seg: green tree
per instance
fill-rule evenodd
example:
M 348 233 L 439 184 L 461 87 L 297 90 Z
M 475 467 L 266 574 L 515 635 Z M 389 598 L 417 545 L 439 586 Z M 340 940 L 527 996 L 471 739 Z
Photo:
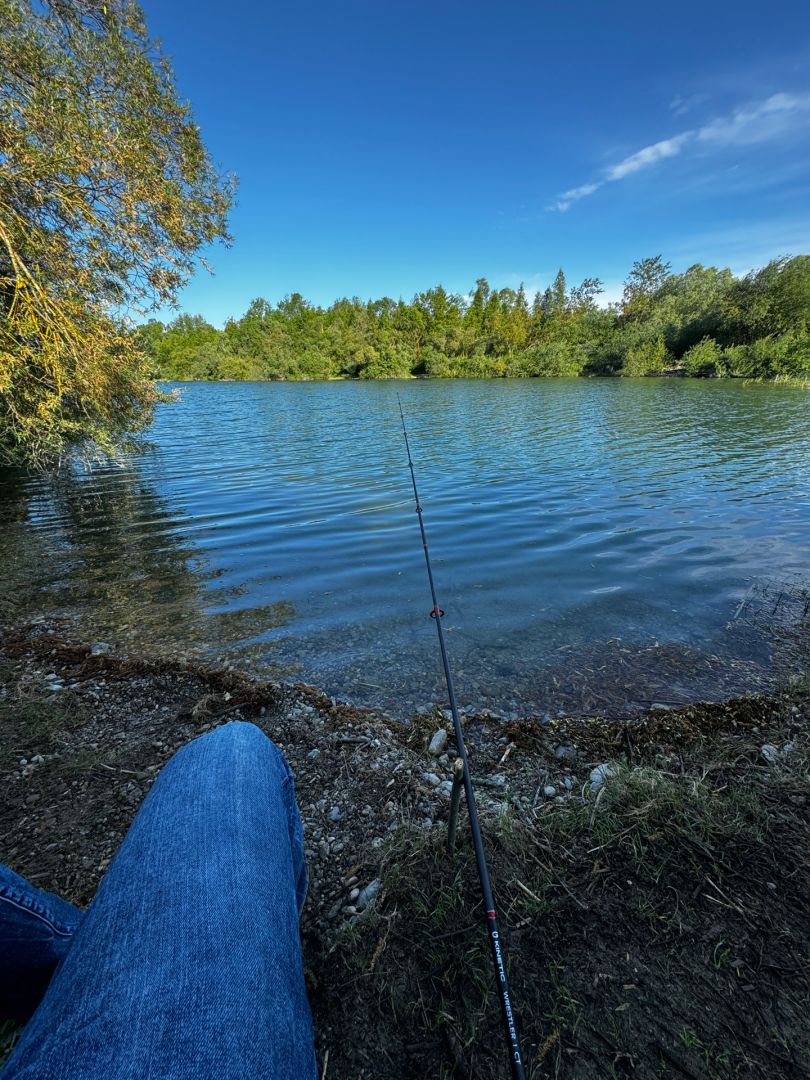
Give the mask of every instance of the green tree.
M 670 275 L 671 265 L 664 262 L 661 255 L 635 261 L 624 285 L 622 307 L 624 318 L 639 318 L 648 313 L 653 302 L 653 298 L 664 285 Z
M 140 7 L 127 0 L 0 0 L 0 461 L 41 464 L 57 459 L 67 446 L 89 438 L 108 451 L 147 422 L 158 395 L 149 378 L 143 336 L 126 331 L 120 311 L 171 303 L 192 271 L 199 247 L 227 237 L 226 220 L 233 189 L 212 166 L 188 106 L 178 99 L 170 67 L 148 35 Z

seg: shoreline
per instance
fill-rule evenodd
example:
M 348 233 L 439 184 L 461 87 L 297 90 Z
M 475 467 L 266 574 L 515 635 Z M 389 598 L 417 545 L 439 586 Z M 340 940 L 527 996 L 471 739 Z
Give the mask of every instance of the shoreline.
M 804 958 L 810 929 L 810 870 L 804 850 L 810 811 L 807 686 L 798 682 L 785 694 L 657 710 L 621 719 L 502 720 L 468 714 L 465 724 L 496 896 L 506 924 L 510 973 L 526 1054 L 539 1076 L 759 1076 L 779 1062 L 780 1076 L 801 1076 L 810 1044 L 803 1019 L 810 996 L 810 967 Z M 141 660 L 58 638 L 41 624 L 0 634 L 0 701 L 6 798 L 2 813 L 0 858 L 39 886 L 86 905 L 159 768 L 181 744 L 221 723 L 240 718 L 256 723 L 282 747 L 295 773 L 311 882 L 301 926 L 320 1068 L 329 1052 L 327 1077 L 503 1076 L 500 1032 L 465 816 L 456 855 L 446 853 L 447 784 L 453 759 L 451 728 L 438 710 L 401 722 L 332 699 L 313 687 L 258 681 L 231 669 Z M 431 756 L 427 746 L 440 726 L 450 731 L 448 751 Z

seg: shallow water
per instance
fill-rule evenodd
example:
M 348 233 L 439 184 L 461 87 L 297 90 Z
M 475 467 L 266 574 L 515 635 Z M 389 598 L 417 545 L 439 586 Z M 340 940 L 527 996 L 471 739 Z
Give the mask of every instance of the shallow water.
M 161 408 L 146 449 L 124 466 L 101 465 L 53 484 L 9 473 L 0 476 L 0 556 L 6 580 L 3 600 L 13 614 L 48 612 L 79 618 L 93 636 L 163 654 L 201 654 L 321 685 L 331 693 L 400 712 L 443 699 L 434 630 L 395 397 L 402 395 L 461 702 L 506 711 L 618 708 L 627 703 L 721 695 L 759 685 L 769 668 L 768 643 L 733 620 L 745 595 L 760 583 L 806 573 L 810 522 L 807 395 L 796 389 L 689 380 L 509 380 L 505 381 L 187 384 L 178 403 Z

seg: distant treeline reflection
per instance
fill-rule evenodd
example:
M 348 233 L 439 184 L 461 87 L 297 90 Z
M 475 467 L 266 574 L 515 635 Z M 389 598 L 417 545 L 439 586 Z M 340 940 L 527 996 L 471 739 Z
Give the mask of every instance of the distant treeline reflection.
M 261 298 L 253 301 L 245 314 L 218 331 L 201 316 L 181 315 L 167 326 L 154 319 L 137 330 L 157 377 L 170 380 L 278 380 L 346 378 L 481 377 L 684 374 L 713 377 L 810 379 L 810 255 L 776 260 L 744 277 L 735 277 L 730 270 L 695 265 L 678 275 L 658 256 L 634 263 L 620 303 L 599 306 L 602 283 L 595 277 L 569 288 L 562 269 L 547 290 L 528 296 L 523 288 L 494 289 L 482 278 L 468 297 L 450 294 L 441 285 L 416 295 L 412 301 L 340 299 L 326 309 L 312 305 L 296 292 L 274 306 Z

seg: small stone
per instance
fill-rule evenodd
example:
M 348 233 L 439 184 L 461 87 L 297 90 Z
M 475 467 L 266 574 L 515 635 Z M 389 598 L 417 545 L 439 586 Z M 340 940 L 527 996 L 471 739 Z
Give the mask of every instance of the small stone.
M 449 798 L 452 792 L 452 781 L 446 780 L 441 782 L 439 786 L 439 790 L 442 795 Z
M 449 756 L 445 753 L 442 753 L 438 759 L 439 763 L 444 766 L 448 766 L 450 762 Z
M 775 746 L 771 744 L 764 744 L 761 748 L 761 755 L 771 764 L 775 764 L 778 762 L 782 755 L 779 749 Z
M 330 852 L 330 847 L 328 842 L 324 840 L 321 840 L 318 846 L 320 856 L 325 859 L 329 856 Z
M 330 909 L 327 916 L 329 920 L 334 920 L 340 913 L 343 906 L 342 900 L 338 900 Z
M 424 772 L 421 777 L 429 784 L 434 787 L 438 786 L 441 782 L 440 777 L 434 773 L 428 772 Z
M 379 892 L 381 885 L 380 879 L 374 879 L 358 893 L 356 906 L 358 911 L 362 911 L 368 908 L 375 900 Z
M 329 819 L 334 822 L 340 821 L 342 817 L 342 812 L 338 806 L 332 806 L 329 813 Z
M 360 889 L 356 887 L 352 888 L 349 896 L 350 902 L 355 902 L 360 894 Z
M 543 793 L 545 797 L 549 798 L 553 798 L 556 794 L 556 789 L 553 785 L 548 785 L 543 788 Z
M 606 780 L 615 776 L 615 770 L 610 764 L 604 763 L 595 767 L 590 773 L 590 778 L 592 790 L 597 790 L 602 787 Z
M 567 745 L 558 745 L 554 751 L 554 755 L 557 760 L 566 760 L 574 758 L 576 755 L 576 751 L 574 747 Z
M 100 656 L 109 654 L 112 650 L 111 645 L 104 642 L 96 642 L 91 647 L 91 656 Z
M 571 776 L 563 778 L 563 786 L 569 791 L 573 789 L 574 785 L 574 780 Z
M 306 756 L 308 760 L 316 760 L 321 754 L 321 749 L 315 748 L 308 752 Z
M 437 757 L 443 752 L 447 744 L 448 738 L 448 734 L 446 729 L 440 727 L 434 734 L 429 744 L 428 751 L 432 756 Z

